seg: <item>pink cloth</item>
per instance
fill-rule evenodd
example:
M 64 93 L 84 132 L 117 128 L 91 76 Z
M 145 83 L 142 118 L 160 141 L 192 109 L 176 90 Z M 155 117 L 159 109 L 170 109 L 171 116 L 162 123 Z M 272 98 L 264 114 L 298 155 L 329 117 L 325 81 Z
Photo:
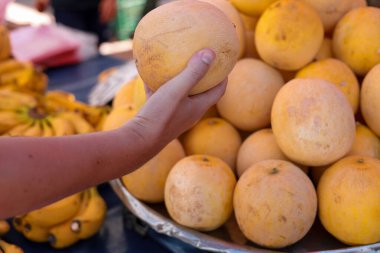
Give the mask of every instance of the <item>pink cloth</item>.
M 22 61 L 30 61 L 36 64 L 47 65 L 51 65 L 55 58 L 63 65 L 80 61 L 76 56 L 76 52 L 80 46 L 80 42 L 76 40 L 73 36 L 68 35 L 66 31 L 62 30 L 59 26 L 51 25 L 44 25 L 37 27 L 22 27 L 11 32 L 10 36 L 12 48 L 12 52 L 15 58 Z M 65 56 L 66 60 L 58 59 L 56 58 L 60 56 Z M 45 64 L 43 63 L 50 63 L 51 64 Z

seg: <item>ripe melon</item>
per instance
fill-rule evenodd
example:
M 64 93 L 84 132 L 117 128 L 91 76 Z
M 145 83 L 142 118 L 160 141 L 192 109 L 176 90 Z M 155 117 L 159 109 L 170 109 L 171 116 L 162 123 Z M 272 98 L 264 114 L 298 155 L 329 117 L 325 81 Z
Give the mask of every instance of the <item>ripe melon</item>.
M 218 110 L 221 116 L 226 119 L 239 129 L 246 131 L 253 131 L 270 125 L 270 114 L 273 101 L 277 93 L 284 83 L 282 76 L 278 71 L 260 60 L 246 58 L 238 61 L 229 76 L 229 79 L 225 93 L 217 103 Z
M 371 157 L 378 158 L 380 159 L 380 141 L 378 137 L 366 126 L 357 122 L 356 125 L 356 133 L 353 145 L 347 155 L 358 155 Z
M 296 78 L 319 78 L 330 82 L 334 84 L 341 90 L 348 100 L 355 115 L 357 111 L 359 106 L 359 100 L 360 92 L 359 83 L 355 75 L 351 69 L 343 62 L 337 59 L 332 58 L 328 58 L 311 63 L 306 66 L 297 72 Z
M 236 166 L 236 157 L 242 141 L 238 131 L 227 121 L 221 118 L 206 118 L 200 121 L 183 136 L 182 141 L 185 151 L 187 155 L 201 154 L 210 155 L 220 158 L 225 162 L 234 170 Z
M 371 69 L 365 77 L 362 83 L 361 91 L 360 96 L 360 104 L 361 112 L 366 123 L 369 128 L 378 136 L 380 136 L 380 64 L 378 64 Z
M 219 9 L 213 5 L 205 2 L 194 0 L 178 0 L 160 6 L 151 11 L 141 19 L 136 28 L 133 41 L 133 54 L 139 74 L 153 92 L 166 82 L 178 74 L 186 67 L 187 63 L 193 54 L 204 48 L 210 48 L 215 52 L 216 57 L 207 73 L 191 91 L 190 94 L 196 94 L 207 90 L 224 80 L 232 69 L 237 60 L 239 55 L 240 45 L 235 26 L 227 16 Z
M 348 156 L 327 169 L 323 174 L 319 182 L 317 190 L 318 195 L 319 217 L 324 227 L 329 232 L 339 240 L 346 244 L 353 245 L 365 245 L 380 242 L 380 218 L 379 214 L 380 206 L 380 160 L 374 158 L 361 156 Z
M 308 176 L 293 164 L 289 162 L 281 160 L 265 160 L 252 165 L 242 176 L 237 183 L 234 194 L 234 209 L 237 221 L 244 235 L 253 242 L 259 245 L 270 248 L 281 248 L 292 244 L 304 237 L 311 227 L 315 220 L 317 209 L 317 201 L 315 189 Z
M 224 0 L 201 0 L 201 1 L 209 3 L 213 5 L 219 9 L 228 16 L 233 24 L 235 25 L 238 38 L 240 43 L 239 57 L 240 59 L 243 55 L 245 50 L 245 27 L 242 18 L 241 18 L 239 13 L 235 7 L 228 1 Z
M 337 1 L 325 0 L 303 0 L 311 6 L 317 11 L 321 18 L 324 28 L 325 32 L 328 33 L 332 31 L 339 20 L 350 10 L 351 10 L 351 4 L 352 6 L 351 0 L 341 0 Z
M 283 70 L 297 70 L 311 62 L 317 53 L 322 43 L 324 35 L 323 24 L 317 12 L 305 2 L 297 0 L 279 0 L 269 6 L 264 12 L 259 19 L 256 28 L 255 39 L 257 50 L 261 58 L 270 65 Z
M 158 203 L 164 201 L 164 190 L 167 177 L 171 169 L 177 162 L 185 157 L 185 152 L 180 142 L 175 138 L 156 155 L 141 167 L 134 171 L 122 177 L 122 181 L 129 192 L 135 197 L 140 200 L 151 203 Z
M 141 78 L 142 77 L 136 76 L 137 77 L 133 79 L 127 83 L 121 86 L 119 90 L 116 93 L 112 102 L 112 107 L 115 108 L 126 105 L 127 104 L 134 104 L 138 110 L 139 109 L 144 105 L 144 104 L 147 98 L 146 99 L 146 94 L 145 90 L 144 83 Z
M 356 8 L 347 13 L 338 23 L 334 31 L 333 38 L 333 51 L 336 58 L 340 59 L 349 65 L 357 75 L 363 76 L 367 74 L 370 69 L 380 62 L 380 9 L 375 7 L 362 7 L 360 8 Z
M 203 231 L 210 231 L 216 229 L 226 222 L 232 213 L 233 209 L 233 194 L 236 182 L 235 176 L 227 164 L 220 159 L 212 156 L 202 155 L 195 155 L 184 158 L 175 164 L 168 176 L 165 187 L 165 204 L 170 217 L 175 221 L 182 225 L 195 229 Z
M 334 85 L 322 79 L 305 79 L 297 78 L 287 83 L 278 93 L 273 103 L 271 119 L 272 129 L 277 142 L 281 149 L 288 158 L 297 163 L 309 166 L 319 166 L 331 164 L 348 153 L 353 143 L 355 135 L 355 119 L 350 105 L 348 101 L 341 91 Z
M 261 15 L 268 6 L 278 0 L 230 0 L 232 4 L 236 7 L 238 11 L 245 14 L 246 15 L 251 16 L 255 16 L 257 17 Z
M 110 113 L 107 116 L 103 124 L 102 129 L 104 131 L 106 131 L 116 129 L 120 127 L 135 116 L 138 110 L 137 109 L 135 105 L 131 104 L 129 104 L 112 109 Z
M 332 45 L 332 39 L 327 37 L 325 37 L 315 57 L 315 60 L 320 60 L 329 58 L 333 58 Z

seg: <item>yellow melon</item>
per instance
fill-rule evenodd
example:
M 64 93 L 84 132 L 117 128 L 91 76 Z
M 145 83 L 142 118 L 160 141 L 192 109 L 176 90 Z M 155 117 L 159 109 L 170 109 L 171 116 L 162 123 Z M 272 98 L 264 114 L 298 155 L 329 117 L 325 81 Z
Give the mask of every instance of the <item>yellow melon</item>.
M 366 126 L 357 122 L 356 125 L 356 133 L 353 145 L 347 155 L 358 155 L 372 157 L 376 158 L 380 158 L 380 141 L 378 137 Z
M 380 62 L 380 9 L 375 7 L 363 7 L 359 8 L 356 8 L 347 13 L 338 23 L 334 31 L 333 38 L 333 52 L 336 58 L 340 59 L 348 64 L 356 74 L 363 76 L 373 67 Z
M 338 21 L 350 10 L 351 10 L 351 0 L 341 0 L 337 1 L 325 0 L 303 0 L 306 2 L 316 10 L 320 16 L 323 24 L 325 32 L 327 33 L 333 30 Z
M 138 110 L 137 109 L 135 105 L 131 104 L 130 105 L 126 105 L 112 109 L 110 113 L 107 116 L 103 124 L 102 129 L 104 131 L 106 131 L 116 129 L 120 127 L 135 116 Z
M 327 37 L 325 37 L 315 57 L 315 60 L 320 60 L 324 59 L 331 58 L 333 57 L 332 46 L 332 39 Z
M 245 33 L 245 45 L 244 58 L 259 58 L 259 57 L 255 43 L 255 30 L 258 19 L 258 17 L 254 17 L 245 15 L 241 13 L 240 14 L 244 24 L 245 30 L 244 35 Z
M 232 213 L 233 209 L 233 194 L 236 182 L 235 176 L 227 164 L 220 159 L 215 157 L 203 155 L 193 155 L 185 158 L 176 163 L 170 172 L 167 179 L 165 187 L 165 204 L 170 217 L 175 221 L 182 225 L 195 229 L 203 231 L 210 231 L 216 229 L 226 222 Z
M 284 83 L 282 76 L 278 71 L 260 60 L 249 58 L 245 58 L 238 61 L 229 76 L 228 84 L 225 93 L 222 98 L 218 101 L 217 106 L 220 115 L 231 123 L 240 130 L 251 131 L 266 127 L 270 125 L 270 113 L 273 101 L 278 91 Z
M 339 240 L 346 244 L 353 245 L 362 245 L 380 242 L 380 218 L 379 214 L 380 206 L 380 160 L 374 158 L 361 156 L 348 156 L 327 169 L 323 174 L 319 182 L 317 190 L 318 195 L 319 217 L 324 227 L 329 232 Z
M 223 0 L 201 0 L 201 1 L 209 3 L 213 5 L 218 8 L 228 16 L 233 24 L 235 25 L 240 44 L 239 57 L 240 58 L 242 57 L 245 50 L 245 29 L 243 21 L 239 13 L 236 9 L 229 1 Z
M 296 78 L 319 78 L 330 82 L 334 84 L 341 90 L 348 100 L 351 106 L 354 113 L 358 111 L 360 92 L 359 83 L 355 75 L 351 69 L 343 62 L 337 59 L 332 58 L 328 58 L 311 63 L 300 70 L 296 73 Z
M 268 6 L 278 0 L 230 0 L 232 4 L 236 7 L 238 11 L 245 14 L 249 16 L 260 16 Z
M 137 77 L 133 79 L 127 83 L 121 86 L 119 90 L 116 93 L 112 102 L 112 107 L 115 108 L 126 105 L 131 104 L 137 105 L 136 106 L 136 108 L 139 109 L 143 106 L 147 98 L 146 99 L 146 94 L 145 90 L 144 83 L 141 78 L 142 77 L 136 76 Z
M 280 160 L 265 160 L 252 165 L 242 176 L 237 183 L 234 194 L 234 209 L 237 221 L 244 235 L 253 242 L 259 245 L 270 248 L 281 248 L 292 244 L 303 238 L 310 229 L 315 220 L 317 209 L 317 201 L 315 189 L 309 178 L 298 168 L 293 164 L 289 162 Z
M 365 77 L 362 83 L 361 91 L 360 96 L 360 104 L 361 112 L 366 123 L 369 128 L 378 136 L 380 136 L 380 64 L 375 65 Z
M 364 7 L 368 6 L 367 1 L 365 0 L 351 0 L 351 9 L 359 8 L 360 7 Z
M 135 197 L 140 200 L 151 203 L 158 203 L 164 201 L 164 190 L 167 177 L 171 169 L 177 162 L 185 157 L 185 153 L 181 144 L 176 138 L 166 146 L 156 155 L 141 167 L 129 174 L 122 177 L 122 181 L 129 192 Z
M 287 83 L 278 93 L 273 103 L 271 119 L 272 129 L 277 142 L 281 149 L 288 158 L 300 164 L 311 166 L 319 166 L 331 164 L 342 157 L 349 152 L 355 137 L 355 119 L 350 105 L 348 101 L 341 91 L 334 85 L 322 79 L 305 79 L 297 78 Z
M 256 26 L 255 41 L 258 53 L 263 60 L 269 64 L 277 68 L 287 70 L 297 70 L 311 62 L 317 53 L 322 43 L 324 35 L 323 26 L 322 22 L 317 12 L 305 2 L 297 0 L 279 0 L 268 7 L 260 17 Z
M 139 74 L 153 92 L 166 82 L 178 74 L 186 67 L 187 63 L 193 54 L 204 48 L 210 48 L 215 52 L 216 57 L 207 73 L 190 92 L 190 94 L 196 94 L 207 90 L 224 80 L 232 69 L 238 58 L 240 45 L 236 30 L 230 19 L 219 9 L 213 5 L 205 2 L 193 0 L 178 0 L 160 6 L 151 11 L 141 19 L 136 28 L 133 41 L 133 54 Z
M 227 121 L 221 118 L 205 118 L 197 123 L 197 124 L 186 133 L 182 139 L 183 146 L 187 155 L 202 154 L 215 156 L 223 160 L 234 170 L 236 166 L 236 157 L 241 144 L 241 138 L 237 130 Z
M 272 131 L 270 128 L 265 128 L 254 132 L 245 139 L 239 149 L 237 159 L 237 173 L 239 177 L 252 165 L 258 162 L 265 160 L 272 159 L 276 159 L 290 161 L 284 154 L 279 147 L 276 141 Z M 308 167 L 296 165 L 306 173 L 308 172 Z

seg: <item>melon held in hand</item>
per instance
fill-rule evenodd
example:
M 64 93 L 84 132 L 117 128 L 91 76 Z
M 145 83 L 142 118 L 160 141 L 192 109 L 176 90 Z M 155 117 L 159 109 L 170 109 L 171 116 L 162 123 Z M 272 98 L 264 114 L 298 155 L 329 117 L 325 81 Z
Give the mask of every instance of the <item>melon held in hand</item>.
M 240 46 L 235 26 L 225 14 L 215 6 L 205 2 L 193 0 L 181 0 L 162 5 L 145 15 L 139 23 L 136 28 L 133 41 L 133 53 L 137 68 L 141 77 L 151 90 L 155 91 L 163 84 L 177 75 L 185 68 L 192 55 L 204 48 L 210 48 L 215 52 L 216 57 L 207 73 L 190 92 L 190 94 L 196 94 L 207 90 L 215 86 L 226 78 L 236 62 L 239 54 Z

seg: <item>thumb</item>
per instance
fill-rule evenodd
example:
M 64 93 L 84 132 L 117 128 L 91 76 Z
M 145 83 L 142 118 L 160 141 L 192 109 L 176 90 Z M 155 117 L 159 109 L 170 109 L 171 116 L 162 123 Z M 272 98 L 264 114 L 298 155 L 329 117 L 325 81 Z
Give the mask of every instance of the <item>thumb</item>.
M 209 69 L 211 64 L 215 58 L 215 54 L 213 50 L 206 48 L 197 52 L 192 56 L 187 65 L 185 69 L 179 74 L 162 86 L 161 88 L 170 89 L 172 94 L 174 94 L 179 97 L 187 96 L 191 89 L 202 79 Z

